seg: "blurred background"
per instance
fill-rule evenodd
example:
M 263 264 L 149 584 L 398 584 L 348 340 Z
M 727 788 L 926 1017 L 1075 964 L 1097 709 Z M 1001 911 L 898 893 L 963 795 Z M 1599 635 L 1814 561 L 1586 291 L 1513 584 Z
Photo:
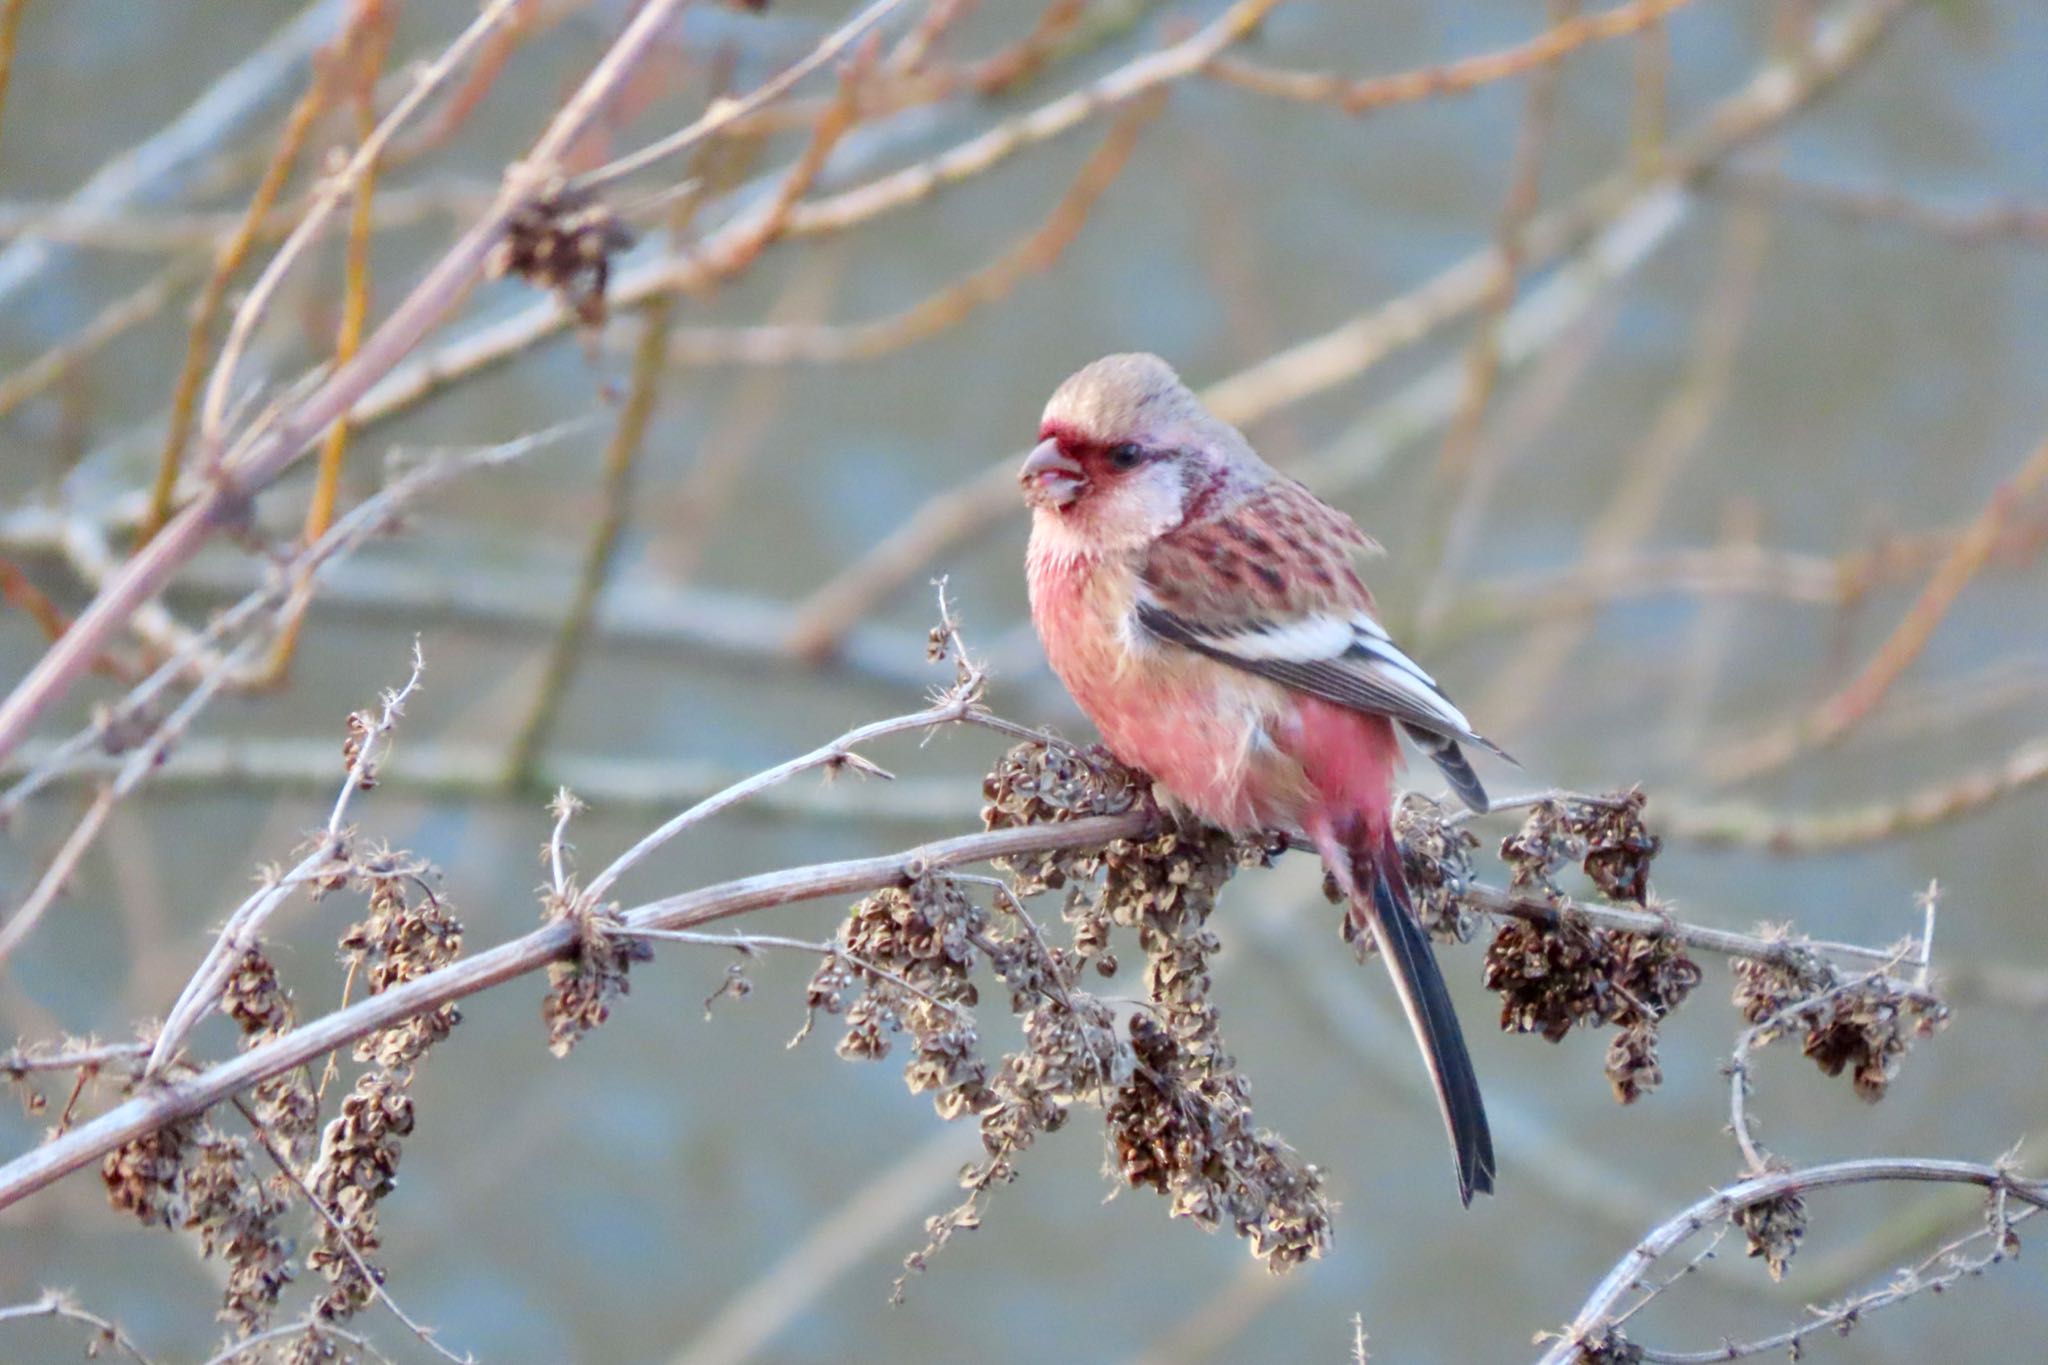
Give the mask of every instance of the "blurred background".
M 525 281 L 486 284 L 401 373 L 358 409 L 339 505 L 375 492 L 388 450 L 483 446 L 595 413 L 551 447 L 450 484 L 333 572 L 273 683 L 228 686 L 104 833 L 0 982 L 0 1031 L 120 1037 L 165 1010 L 261 864 L 286 860 L 333 803 L 344 718 L 404 678 L 416 635 L 428 669 L 360 825 L 439 864 L 472 952 L 533 927 L 549 795 L 566 782 L 590 804 L 572 837 L 595 867 L 692 798 L 920 700 L 950 674 L 923 661 L 941 574 L 1007 717 L 1087 737 L 1029 634 L 1020 564 L 1027 521 L 1006 474 L 1058 380 L 1105 351 L 1152 349 L 1389 550 L 1371 578 L 1395 631 L 1525 770 L 1488 769 L 1495 789 L 1646 787 L 1662 897 L 1686 920 L 1885 945 L 1920 928 L 1919 893 L 1940 882 L 1937 962 L 1957 1013 L 1875 1108 L 1783 1047 L 1763 1056 L 1756 1105 L 1773 1148 L 1802 1162 L 1884 1153 L 1990 1159 L 2048 1122 L 2039 1037 L 2048 999 L 2048 803 L 2048 499 L 2035 489 L 2048 422 L 2048 12 L 2021 0 L 1645 5 L 1546 64 L 1521 45 L 1578 9 L 1562 0 L 1284 0 L 1254 33 L 1126 100 L 1139 64 L 1214 31 L 1215 2 L 982 0 L 936 32 L 923 88 L 894 68 L 929 9 L 900 6 L 787 235 L 720 266 L 830 110 L 829 73 L 703 152 L 605 191 L 640 240 L 612 264 L 610 320 L 581 330 Z M 1300 859 L 1227 888 L 1216 999 L 1262 1120 L 1323 1168 L 1340 1207 L 1334 1254 L 1283 1278 L 1103 1177 L 1099 1120 L 1089 1112 L 1027 1154 L 1020 1178 L 890 1306 L 888 1286 L 979 1144 L 905 1090 L 897 1067 L 835 1059 L 830 1029 L 789 1051 L 813 961 L 794 954 L 751 967 L 752 995 L 703 1007 L 728 965 L 714 949 L 666 945 L 603 1030 L 549 1057 L 532 978 L 478 995 L 414 1082 L 420 1121 L 381 1221 L 393 1293 L 450 1346 L 488 1361 L 1343 1360 L 1360 1314 L 1376 1361 L 1526 1359 L 1646 1228 L 1738 1172 L 1721 1069 L 1738 1027 L 1724 961 L 1664 1031 L 1664 1087 L 1628 1109 L 1610 1099 L 1596 1032 L 1555 1045 L 1495 1032 L 1477 945 L 1442 950 L 1496 1119 L 1501 1193 L 1461 1212 L 1420 1070 L 1380 968 L 1355 966 Z M 0 621 L 0 676 L 13 685 L 48 645 L 33 604 L 74 613 L 146 512 L 196 297 L 277 147 L 314 56 L 369 8 L 392 20 L 378 111 L 478 6 L 27 0 L 0 135 L 0 555 L 14 577 Z M 374 324 L 472 218 L 635 7 L 545 0 L 521 5 L 489 73 L 424 110 L 376 182 L 367 284 Z M 974 829 L 998 738 L 964 729 L 874 747 L 896 784 L 803 778 L 681 839 L 630 877 L 631 901 L 785 865 L 888 851 Z M 84 1171 L 0 1214 L 0 1303 L 67 1286 L 161 1361 L 206 1357 L 220 1272 L 182 1235 L 140 1232 Z M 1773 1331 L 1973 1226 L 1975 1193 L 1878 1188 L 1813 1198 L 1809 1244 L 1778 1285 L 1733 1244 L 1641 1319 L 1639 1339 L 1680 1350 Z M 779 0 L 758 9 L 689 5 L 573 160 L 596 166 L 801 59 L 853 7 Z M 2031 1259 L 1813 1346 L 1837 1360 L 2007 1359 L 2042 1330 L 2043 1282 Z M 283 283 L 242 363 L 258 407 L 331 357 L 351 289 L 345 211 Z M 1093 87 L 1078 124 L 869 217 L 843 195 Z M 13 914 L 94 795 L 76 779 L 39 793 L 0 843 L 0 907 Z M 331 944 L 353 909 L 294 901 L 270 925 L 271 948 L 308 1019 L 339 998 Z M 346 89 L 323 108 L 235 287 L 245 289 L 358 119 Z M 1935 573 L 1973 522 L 1987 551 L 1875 696 L 1854 693 Z M 182 574 L 164 603 L 191 624 L 260 581 L 262 555 L 222 543 Z M 288 542 L 315 492 L 310 461 L 259 499 L 257 532 Z M 0 1325 L 0 1359 L 72 1359 L 78 1327 Z M 8 776 L 123 689 L 104 675 L 80 685 Z M 844 906 L 824 901 L 756 915 L 746 927 L 823 938 Z M 1394 86 L 1343 84 L 1507 52 L 1522 67 Z M 376 1308 L 356 1321 L 395 1360 L 432 1357 Z M 0 1151 L 26 1151 L 51 1119 L 7 1106 Z M 644 439 L 619 446 L 635 397 L 648 406 Z M 193 1045 L 233 1051 L 218 1020 Z

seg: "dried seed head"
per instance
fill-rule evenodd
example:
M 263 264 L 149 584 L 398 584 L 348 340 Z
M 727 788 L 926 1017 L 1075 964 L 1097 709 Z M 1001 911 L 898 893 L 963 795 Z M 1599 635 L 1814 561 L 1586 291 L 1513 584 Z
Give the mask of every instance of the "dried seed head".
M 1661 848 L 1661 840 L 1648 832 L 1641 815 L 1646 798 L 1641 788 L 1633 788 L 1610 801 L 1570 803 L 1569 819 L 1573 835 L 1584 842 L 1582 865 L 1586 874 L 1607 898 L 1644 904 L 1648 901 L 1650 864 Z
M 1872 1104 L 1883 1098 L 1913 1037 L 1922 1036 L 1947 1023 L 1947 1006 L 1928 993 L 1908 990 L 1881 976 L 1854 990 L 1842 991 L 1817 1004 L 1810 1017 L 1803 1050 L 1830 1077 L 1848 1069 L 1859 1097 Z
M 308 1267 L 320 1273 L 332 1286 L 318 1308 L 325 1319 L 344 1319 L 369 1302 L 374 1292 L 343 1247 L 343 1237 L 361 1254 L 379 1247 L 376 1205 L 394 1188 L 402 1138 L 414 1131 L 414 1102 L 394 1076 L 382 1071 L 362 1075 L 323 1134 L 319 1158 L 307 1178 L 308 1187 L 334 1217 L 318 1222 L 316 1245 L 307 1258 Z
M 548 1029 L 550 1052 L 559 1057 L 568 1055 L 582 1035 L 606 1022 L 613 1000 L 629 992 L 628 972 L 633 962 L 650 960 L 653 952 L 647 941 L 618 931 L 623 925 L 616 906 L 610 905 L 573 913 L 579 930 L 574 956 L 548 967 L 549 989 L 542 1003 L 542 1017 Z
M 1759 1024 L 1778 1015 L 1793 1005 L 1830 989 L 1836 982 L 1836 973 L 1814 954 L 1790 945 L 1789 926 L 1767 923 L 1757 926 L 1758 936 L 1770 942 L 1789 944 L 1781 960 L 1738 958 L 1732 963 L 1735 980 L 1734 1003 L 1747 1023 Z
M 536 286 L 554 291 L 584 327 L 598 327 L 605 321 L 611 258 L 633 245 L 633 235 L 610 208 L 587 193 L 559 183 L 513 213 L 485 268 L 493 278 L 514 274 Z
M 1557 1043 L 1577 1024 L 1615 1024 L 1620 1026 L 1607 1051 L 1606 1072 L 1619 1103 L 1632 1103 L 1662 1081 L 1656 1051 L 1660 1023 L 1682 1003 L 1701 979 L 1701 971 L 1676 938 L 1596 929 L 1575 912 L 1566 911 L 1551 925 L 1541 926 L 1514 919 L 1504 924 L 1487 950 L 1484 983 L 1502 996 L 1502 1029 L 1537 1033 Z
M 1518 920 L 1504 922 L 1487 950 L 1484 967 L 1484 985 L 1502 996 L 1501 1028 L 1508 1032 L 1539 1033 L 1552 1043 L 1561 1041 L 1574 1025 L 1603 1017 L 1605 1012 L 1606 966 L 1597 933 L 1577 915 L 1567 914 L 1554 926 L 1546 928 Z
M 1562 802 L 1551 800 L 1532 805 L 1519 830 L 1503 839 L 1498 855 L 1509 869 L 1512 889 L 1556 900 L 1564 895 L 1553 874 L 1566 863 L 1576 861 L 1584 853 L 1584 844 L 1571 833 L 1568 811 Z
M 1402 856 L 1403 871 L 1418 920 L 1437 937 L 1456 942 L 1469 942 L 1479 918 L 1462 899 L 1474 876 L 1471 852 L 1478 847 L 1478 838 L 1462 825 L 1447 825 L 1443 806 L 1415 792 L 1404 795 L 1395 813 L 1394 828 Z M 1335 890 L 1334 881 L 1326 876 L 1326 895 Z
M 464 930 L 442 899 L 425 888 L 424 867 L 386 850 L 371 854 L 362 878 L 368 889 L 368 915 L 345 931 L 339 944 L 355 972 L 366 981 L 371 994 L 378 994 L 452 963 L 460 954 Z M 460 1008 L 451 1002 L 361 1039 L 353 1048 L 356 1058 L 392 1069 L 411 1066 L 460 1022 Z
M 145 1225 L 175 1226 L 183 1219 L 182 1185 L 183 1163 L 197 1124 L 192 1119 L 178 1120 L 133 1139 L 110 1152 L 102 1161 L 101 1172 L 112 1207 L 136 1216 Z
M 268 1037 L 289 1029 L 294 1016 L 290 994 L 282 987 L 274 967 L 260 947 L 251 947 L 242 953 L 222 989 L 220 1009 L 249 1036 Z
M 257 1177 L 246 1138 L 225 1136 L 208 1126 L 198 1130 L 185 1178 L 185 1228 L 196 1232 L 203 1257 L 219 1255 L 229 1268 L 220 1316 L 246 1336 L 268 1325 L 283 1287 L 291 1280 L 292 1243 L 278 1227 L 290 1204 L 283 1192 Z
M 1806 1231 L 1806 1217 L 1802 1198 L 1796 1193 L 1790 1192 L 1750 1204 L 1736 1211 L 1733 1220 L 1745 1235 L 1749 1257 L 1762 1257 L 1773 1280 L 1781 1280 Z

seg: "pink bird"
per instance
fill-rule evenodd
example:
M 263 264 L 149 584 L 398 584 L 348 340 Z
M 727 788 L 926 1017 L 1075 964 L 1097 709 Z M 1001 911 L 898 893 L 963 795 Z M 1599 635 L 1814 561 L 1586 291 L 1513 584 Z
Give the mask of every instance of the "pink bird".
M 1071 376 L 1051 397 L 1020 479 L 1034 518 L 1026 565 L 1033 619 L 1052 666 L 1118 759 L 1151 775 L 1168 804 L 1233 833 L 1280 830 L 1307 836 L 1349 901 L 1352 926 L 1372 932 L 1425 1057 L 1453 1146 L 1461 1200 L 1493 1187 L 1495 1163 L 1483 1100 L 1444 979 L 1410 904 L 1390 817 L 1400 753 L 1395 724 L 1435 761 L 1463 802 L 1484 812 L 1488 797 L 1459 746 L 1471 742 L 1498 754 L 1425 671 L 1390 641 L 1352 559 L 1377 547 L 1351 520 L 1263 462 L 1235 428 L 1211 415 L 1164 361 L 1148 354 L 1106 356 Z

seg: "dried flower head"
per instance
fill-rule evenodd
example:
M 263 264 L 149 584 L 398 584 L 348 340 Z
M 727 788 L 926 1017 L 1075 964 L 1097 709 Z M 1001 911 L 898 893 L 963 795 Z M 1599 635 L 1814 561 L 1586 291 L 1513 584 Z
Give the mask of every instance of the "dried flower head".
M 602 1025 L 608 1019 L 612 1001 L 628 992 L 628 971 L 634 962 L 650 960 L 653 954 L 647 940 L 622 932 L 623 922 L 614 904 L 570 912 L 578 930 L 573 956 L 548 966 L 549 989 L 542 1003 L 542 1017 L 548 1029 L 550 1051 L 558 1057 L 566 1056 L 583 1034 Z
M 1575 1025 L 1616 1024 L 1619 1032 L 1610 1040 L 1605 1068 L 1617 1101 L 1629 1104 L 1655 1088 L 1663 1079 L 1657 1057 L 1658 1031 L 1664 1019 L 1686 999 L 1702 978 L 1700 969 L 1676 937 L 1598 929 L 1574 912 L 1564 911 L 1549 926 L 1514 920 L 1504 923 L 1488 947 L 1484 983 L 1502 996 L 1502 1029 L 1513 1032 L 1537 1032 L 1553 1043 L 1560 1041 Z
M 1735 979 L 1734 1003 L 1746 1022 L 1758 1025 L 1786 1011 L 1795 1004 L 1818 995 L 1836 985 L 1837 973 L 1818 956 L 1791 943 L 1789 926 L 1765 923 L 1758 926 L 1758 936 L 1774 944 L 1786 945 L 1780 956 L 1772 959 L 1737 958 L 1732 965 Z
M 1648 904 L 1650 866 L 1662 842 L 1648 831 L 1641 814 L 1647 797 L 1639 787 L 1606 796 L 1559 798 L 1542 801 L 1532 806 L 1520 829 L 1503 840 L 1499 854 L 1509 868 L 1513 888 L 1555 900 L 1563 895 L 1554 877 L 1566 863 L 1579 862 L 1590 881 L 1609 899 Z
M 1472 854 L 1480 841 L 1464 825 L 1447 825 L 1443 805 L 1418 793 L 1405 793 L 1395 811 L 1394 830 L 1402 856 L 1403 870 L 1418 921 L 1433 934 L 1448 941 L 1469 942 L 1479 919 L 1462 898 L 1474 877 Z
M 176 1226 L 183 1218 L 182 1186 L 183 1162 L 197 1124 L 191 1119 L 177 1120 L 137 1137 L 108 1153 L 102 1162 L 101 1173 L 113 1208 L 133 1215 L 145 1225 Z
M 492 278 L 515 274 L 536 286 L 554 291 L 585 327 L 597 327 L 605 321 L 611 258 L 634 244 L 632 234 L 609 207 L 583 191 L 558 183 L 513 213 L 486 266 Z
M 282 1290 L 291 1279 L 292 1244 L 278 1226 L 290 1203 L 281 1191 L 256 1175 L 245 1138 L 225 1136 L 209 1126 L 202 1126 L 195 1137 L 184 1183 L 185 1207 L 184 1227 L 196 1233 L 203 1257 L 220 1256 L 229 1269 L 220 1316 L 246 1336 L 267 1326 Z
M 414 1131 L 414 1104 L 402 1085 L 389 1073 L 380 1071 L 362 1074 L 323 1134 L 319 1157 L 306 1181 L 311 1191 L 334 1218 L 319 1221 L 315 1248 L 307 1256 L 308 1265 L 328 1280 L 331 1289 L 319 1306 L 324 1318 L 344 1319 L 371 1300 L 373 1291 L 341 1244 L 343 1236 L 361 1254 L 379 1246 L 376 1205 L 394 1188 L 402 1138 Z
M 1783 1279 L 1790 1261 L 1802 1241 L 1807 1225 L 1803 1199 L 1795 1192 L 1788 1192 L 1749 1204 L 1735 1211 L 1734 1220 L 1745 1236 L 1749 1256 L 1763 1258 L 1774 1281 Z
M 1570 831 L 1568 814 L 1562 802 L 1547 799 L 1532 806 L 1519 830 L 1503 839 L 1498 854 L 1509 869 L 1512 889 L 1556 900 L 1564 894 L 1553 877 L 1558 869 L 1582 855 L 1585 846 Z
M 1582 868 L 1598 889 L 1610 899 L 1647 904 L 1650 864 L 1661 848 L 1661 840 L 1648 832 L 1641 815 L 1647 797 L 1638 786 L 1610 800 L 1569 803 L 1569 816 L 1572 833 L 1583 842 Z
M 368 914 L 342 934 L 339 945 L 354 974 L 362 977 L 373 996 L 450 964 L 460 955 L 463 927 L 425 880 L 432 869 L 385 850 L 367 860 L 371 870 L 362 876 L 368 891 Z M 390 1069 L 411 1066 L 460 1022 L 460 1009 L 451 1002 L 366 1037 L 355 1044 L 355 1057 Z
M 1913 990 L 1882 976 L 1875 976 L 1853 989 L 1838 990 L 1819 1000 L 1809 1014 L 1803 1050 L 1829 1076 L 1850 1072 L 1858 1097 L 1872 1104 L 1883 1098 L 1913 1037 L 1924 1037 L 1948 1021 L 1947 1006 L 1929 993 Z

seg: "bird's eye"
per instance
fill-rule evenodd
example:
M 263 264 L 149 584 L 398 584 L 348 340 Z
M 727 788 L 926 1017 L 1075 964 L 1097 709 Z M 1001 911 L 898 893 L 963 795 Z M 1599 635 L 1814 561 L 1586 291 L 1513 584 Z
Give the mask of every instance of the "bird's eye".
M 1136 443 L 1123 443 L 1108 449 L 1107 458 L 1112 468 L 1119 470 L 1129 470 L 1138 466 L 1144 458 L 1144 452 Z

